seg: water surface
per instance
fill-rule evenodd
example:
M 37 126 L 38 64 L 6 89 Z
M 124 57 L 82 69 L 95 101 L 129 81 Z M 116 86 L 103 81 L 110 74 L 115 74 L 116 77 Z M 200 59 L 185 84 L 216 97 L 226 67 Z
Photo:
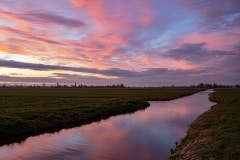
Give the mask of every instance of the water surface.
M 171 148 L 175 147 L 175 142 L 180 140 L 184 136 L 189 125 L 198 115 L 207 110 L 214 104 L 208 100 L 208 95 L 211 91 L 209 90 L 189 96 L 169 101 L 164 101 L 150 102 L 150 106 L 147 109 L 130 114 L 115 116 L 108 119 L 82 126 L 70 129 L 64 129 L 58 132 L 50 134 L 43 134 L 38 136 L 30 137 L 20 144 L 16 143 L 5 145 L 0 147 L 0 160 L 84 160 L 165 160 L 169 156 Z

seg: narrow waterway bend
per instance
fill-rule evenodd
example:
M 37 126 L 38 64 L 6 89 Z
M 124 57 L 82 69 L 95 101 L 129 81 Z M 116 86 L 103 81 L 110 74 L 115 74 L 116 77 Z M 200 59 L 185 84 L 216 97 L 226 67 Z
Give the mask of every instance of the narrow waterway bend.
M 151 101 L 149 108 L 130 114 L 120 115 L 111 117 L 108 119 L 82 126 L 69 129 L 64 129 L 58 132 L 49 134 L 47 133 L 32 137 L 27 138 L 24 142 L 0 146 L 0 160 L 53 160 L 57 159 L 62 160 L 72 160 L 76 159 L 87 160 L 145 160 L 147 159 L 166 160 L 170 153 L 170 149 L 175 147 L 175 142 L 184 137 L 189 126 L 199 115 L 215 104 L 208 100 L 208 94 L 213 90 L 207 90 L 193 95 L 169 101 Z

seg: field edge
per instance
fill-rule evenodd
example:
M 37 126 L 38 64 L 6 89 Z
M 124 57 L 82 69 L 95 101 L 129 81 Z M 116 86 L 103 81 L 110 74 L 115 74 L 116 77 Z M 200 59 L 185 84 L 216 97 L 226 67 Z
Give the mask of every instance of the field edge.
M 177 145 L 176 148 L 170 150 L 172 153 L 168 159 L 170 160 L 174 160 L 211 159 L 211 160 L 240 159 L 240 127 L 238 126 L 240 123 L 240 116 L 239 118 L 240 110 L 239 106 L 240 104 L 240 89 L 215 89 L 215 92 L 210 94 L 209 100 L 218 103 L 213 106 L 207 111 L 200 115 L 190 126 L 185 137 L 181 140 L 180 145 Z

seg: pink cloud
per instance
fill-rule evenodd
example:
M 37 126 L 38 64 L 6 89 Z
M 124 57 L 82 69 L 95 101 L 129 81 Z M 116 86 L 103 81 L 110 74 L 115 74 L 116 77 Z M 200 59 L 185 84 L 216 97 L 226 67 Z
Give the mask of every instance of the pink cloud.
M 117 50 L 120 46 L 129 45 L 131 46 L 131 42 L 130 38 L 128 34 L 132 32 L 136 29 L 140 27 L 140 28 L 144 28 L 150 25 L 152 21 L 152 12 L 151 8 L 150 3 L 141 2 L 137 1 L 127 1 L 125 4 L 121 1 L 103 1 L 101 0 L 97 1 L 75 0 L 71 0 L 73 6 L 81 11 L 83 11 L 88 15 L 90 19 L 96 26 L 92 31 L 91 29 L 89 36 L 82 41 L 86 44 L 100 46 L 101 51 L 96 52 L 87 54 L 91 57 L 97 57 L 100 61 L 107 57 L 116 54 Z M 130 7 L 134 5 L 134 8 Z
M 134 0 L 128 1 L 122 2 L 124 1 L 111 1 L 97 0 L 99 1 L 91 0 L 71 0 L 72 3 L 74 7 L 78 8 L 82 11 L 83 10 L 87 13 L 91 20 L 97 25 L 104 27 L 108 27 L 108 29 L 113 29 L 113 27 L 116 29 L 134 29 L 135 26 L 136 28 L 136 23 L 141 24 L 140 26 L 144 27 L 151 23 L 151 20 L 153 12 L 151 9 L 151 3 L 147 2 L 142 2 Z M 126 27 L 127 28 L 122 28 L 122 27 Z
M 239 35 L 236 33 L 239 33 L 240 29 L 236 29 L 229 32 L 220 32 L 222 33 L 217 32 L 204 34 L 198 33 L 193 33 L 184 37 L 178 42 L 178 46 L 189 43 L 206 43 L 206 45 L 205 47 L 210 50 L 231 50 L 235 47 L 240 43 Z
M 27 15 L 1 11 L 7 20 L 11 20 L 19 26 L 19 29 L 7 28 L 1 28 L 1 30 L 5 32 L 4 36 L 9 39 L 17 43 L 7 44 L 5 40 L 1 42 L 1 49 L 7 52 L 16 52 L 20 54 L 33 55 L 39 56 L 43 59 L 51 59 L 53 58 L 60 61 L 73 61 L 82 65 L 90 66 L 92 67 L 109 68 L 109 66 L 116 68 L 121 68 L 125 69 L 132 68 L 139 70 L 149 67 L 149 68 L 166 66 L 173 63 L 177 67 L 186 68 L 183 62 L 175 62 L 167 60 L 161 60 L 159 64 L 158 58 L 154 58 L 147 54 L 142 55 L 138 50 L 141 46 L 132 40 L 133 37 L 129 34 L 134 32 L 139 29 L 146 29 L 153 22 L 153 2 L 142 2 L 134 0 L 123 3 L 122 1 L 108 1 L 110 2 L 100 0 L 96 1 L 72 0 L 73 7 L 84 13 L 90 18 L 88 19 L 96 25 L 87 27 L 87 36 L 77 42 L 78 41 L 65 40 L 57 37 L 57 35 L 62 35 L 62 32 L 52 27 L 48 27 L 42 24 L 42 22 L 48 22 L 53 18 L 57 24 L 64 22 L 73 22 L 73 20 L 60 17 L 42 12 L 38 15 L 36 11 L 31 15 Z M 114 62 L 109 59 L 115 56 L 120 60 Z M 129 54 L 125 52 L 131 50 L 135 50 L 133 55 Z M 129 48 L 125 50 L 121 50 L 121 47 L 125 47 Z M 75 20 L 73 24 L 77 23 Z

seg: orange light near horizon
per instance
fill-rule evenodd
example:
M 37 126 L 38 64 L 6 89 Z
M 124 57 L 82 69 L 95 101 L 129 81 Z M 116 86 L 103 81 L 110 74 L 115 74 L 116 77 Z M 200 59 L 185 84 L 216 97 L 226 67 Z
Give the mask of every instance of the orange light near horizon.
M 26 77 L 30 78 L 37 77 L 41 78 L 48 77 L 52 77 L 57 79 L 62 77 L 63 76 L 57 74 L 61 74 L 70 75 L 76 76 L 91 77 L 93 77 L 105 79 L 115 79 L 119 77 L 115 76 L 108 76 L 100 74 L 91 73 L 77 72 L 72 71 L 58 70 L 52 70 L 42 71 L 27 69 L 12 68 L 4 67 L 0 67 L 1 71 L 0 75 L 4 76 L 15 77 Z

